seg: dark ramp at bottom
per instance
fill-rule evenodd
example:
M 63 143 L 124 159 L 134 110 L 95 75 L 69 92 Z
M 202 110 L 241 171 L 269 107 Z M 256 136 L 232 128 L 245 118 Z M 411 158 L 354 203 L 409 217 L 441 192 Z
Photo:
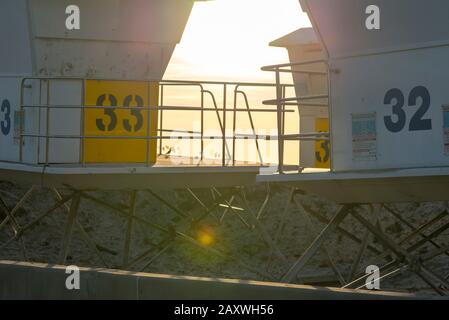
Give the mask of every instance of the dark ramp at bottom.
M 347 290 L 261 282 L 161 275 L 101 269 L 80 268 L 80 290 L 67 290 L 65 284 L 66 280 L 69 275 L 65 273 L 65 266 L 7 261 L 0 261 L 0 299 L 131 299 L 154 300 L 314 300 L 371 299 L 418 299 L 419 297 L 412 295 L 397 293 Z

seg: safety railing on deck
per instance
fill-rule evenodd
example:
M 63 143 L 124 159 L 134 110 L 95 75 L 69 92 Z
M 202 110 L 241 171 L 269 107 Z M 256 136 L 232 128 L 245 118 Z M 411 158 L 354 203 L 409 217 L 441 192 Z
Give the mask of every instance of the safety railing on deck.
M 91 139 L 100 140 L 146 140 L 146 160 L 144 164 L 149 165 L 150 141 L 159 140 L 159 155 L 162 155 L 162 145 L 164 140 L 200 140 L 201 146 L 201 160 L 204 156 L 204 142 L 208 140 L 221 140 L 221 160 L 222 166 L 235 166 L 237 157 L 235 144 L 237 140 L 250 140 L 254 141 L 260 162 L 259 165 L 265 165 L 259 143 L 261 140 L 270 141 L 279 139 L 278 135 L 258 135 L 253 115 L 257 113 L 276 114 L 283 114 L 294 111 L 284 108 L 270 109 L 265 107 L 251 108 L 247 93 L 242 89 L 247 88 L 281 88 L 280 100 L 285 99 L 286 89 L 293 86 L 289 84 L 280 84 L 228 82 L 172 81 L 159 81 L 159 105 L 151 105 L 150 101 L 139 107 L 125 105 L 101 106 L 86 105 L 85 99 L 86 87 L 86 79 L 75 79 L 34 77 L 22 79 L 20 98 L 20 113 L 24 119 L 26 110 L 37 109 L 37 132 L 30 132 L 25 129 L 24 120 L 20 121 L 19 137 L 20 155 L 20 163 L 25 163 L 24 156 L 24 138 L 36 138 L 39 144 L 37 159 L 38 164 L 49 166 L 53 164 L 50 159 L 51 141 L 56 139 L 65 140 L 79 140 L 80 144 L 79 157 L 79 165 L 86 166 L 84 158 L 84 142 Z M 156 135 L 150 133 L 149 127 L 145 135 L 85 135 L 85 113 L 89 110 L 102 110 L 106 113 L 116 110 L 126 110 L 139 112 L 146 111 L 148 128 L 151 123 L 152 111 L 158 111 L 159 122 Z M 50 123 L 51 115 L 54 110 L 80 110 L 80 134 L 70 135 L 53 134 Z M 58 81 L 79 81 L 81 86 L 81 105 L 59 104 L 51 104 L 52 98 L 52 82 Z M 164 127 L 164 114 L 168 111 L 186 111 L 200 113 L 200 131 L 172 129 Z M 175 86 L 182 87 L 198 87 L 200 96 L 199 106 L 174 106 L 166 105 L 166 88 Z M 205 135 L 205 116 L 207 112 L 215 113 L 221 131 L 220 135 Z M 237 131 L 238 113 L 247 113 L 249 120 L 252 134 L 239 134 Z M 32 89 L 31 82 L 38 82 L 38 103 L 25 103 L 25 89 Z M 214 93 L 206 88 L 207 85 L 221 86 L 223 100 L 220 106 Z M 228 132 L 228 113 L 232 113 L 233 125 L 231 136 Z M 245 108 L 238 108 L 238 96 L 244 97 Z M 233 107 L 228 106 L 228 92 L 233 94 Z M 206 107 L 206 97 L 210 98 L 213 107 Z M 40 154 L 45 149 L 45 153 L 42 161 Z M 76 121 L 68 118 L 64 121 Z M 232 147 L 227 143 L 232 140 Z M 27 122 L 31 122 L 27 115 Z
M 285 134 L 285 114 L 286 106 L 298 106 L 298 114 L 300 117 L 300 106 L 315 107 L 329 107 L 329 85 L 328 86 L 328 94 L 310 95 L 291 97 L 285 97 L 285 87 L 282 83 L 281 78 L 281 74 L 286 73 L 292 74 L 319 75 L 327 77 L 327 84 L 329 84 L 328 76 L 329 72 L 328 64 L 327 60 L 319 59 L 321 60 L 313 60 L 291 63 L 266 66 L 261 70 L 275 73 L 276 99 L 263 101 L 264 105 L 276 106 L 277 114 L 278 146 L 279 173 L 284 173 L 284 163 L 285 141 L 330 141 L 330 132 L 301 132 L 297 134 Z M 327 72 L 316 70 L 304 69 L 317 64 L 325 65 Z M 315 102 L 323 99 L 327 99 L 327 103 Z M 301 168 L 301 162 L 298 167 Z

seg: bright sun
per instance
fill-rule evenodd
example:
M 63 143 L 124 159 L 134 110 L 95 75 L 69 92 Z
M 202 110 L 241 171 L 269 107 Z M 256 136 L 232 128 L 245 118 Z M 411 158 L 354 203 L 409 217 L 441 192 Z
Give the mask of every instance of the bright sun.
M 196 3 L 181 43 L 177 48 L 165 75 L 165 79 L 202 80 L 271 81 L 272 75 L 261 72 L 260 69 L 263 65 L 288 62 L 286 50 L 268 47 L 269 42 L 301 27 L 310 26 L 308 18 L 302 11 L 297 0 L 216 0 Z

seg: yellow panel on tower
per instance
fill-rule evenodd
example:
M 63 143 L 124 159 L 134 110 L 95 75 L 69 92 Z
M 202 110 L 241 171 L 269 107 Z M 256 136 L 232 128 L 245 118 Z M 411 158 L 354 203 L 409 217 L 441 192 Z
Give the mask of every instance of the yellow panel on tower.
M 315 142 L 315 149 L 316 159 L 315 164 L 316 168 L 321 168 L 325 169 L 330 168 L 330 164 L 331 150 L 329 141 L 320 140 Z M 329 132 L 329 118 L 315 118 L 315 128 L 316 132 Z
M 146 139 L 147 136 L 157 136 L 158 110 L 147 111 L 143 109 L 149 106 L 157 106 L 159 97 L 159 84 L 154 82 L 120 81 L 87 80 L 85 86 L 85 105 L 89 107 L 106 107 L 104 108 L 85 108 L 84 113 L 84 128 L 83 159 L 85 163 L 142 163 L 155 164 L 157 156 L 157 139 Z

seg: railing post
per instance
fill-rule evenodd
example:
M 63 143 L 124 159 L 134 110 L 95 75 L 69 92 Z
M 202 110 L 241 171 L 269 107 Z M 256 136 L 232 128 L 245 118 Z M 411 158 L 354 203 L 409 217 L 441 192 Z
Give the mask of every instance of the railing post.
M 283 173 L 284 156 L 283 123 L 283 112 L 282 95 L 283 95 L 280 76 L 280 72 L 279 68 L 276 68 L 276 91 L 277 109 L 278 143 L 278 155 L 279 169 L 279 173 Z
M 24 123 L 23 124 L 24 114 L 24 107 L 23 109 L 24 101 L 24 87 L 26 79 L 22 79 L 20 91 L 20 117 L 21 117 L 19 125 L 19 152 L 19 160 L 22 164 L 23 160 L 23 141 L 24 127 L 23 129 Z
M 204 90 L 205 89 L 201 88 L 201 130 L 200 128 L 201 134 L 200 132 L 201 138 L 200 145 L 201 151 L 201 155 L 200 159 L 201 161 L 204 160 Z
M 159 111 L 160 111 L 160 130 L 156 131 L 160 133 L 159 145 L 159 155 L 162 155 L 163 139 L 164 134 L 163 127 L 163 115 L 164 97 L 164 84 L 161 84 L 160 86 L 161 98 L 160 96 L 161 107 Z M 149 108 L 149 112 L 151 112 L 151 108 Z
M 232 156 L 232 165 L 235 166 L 236 158 L 235 154 L 236 150 L 236 131 L 237 125 L 236 127 L 237 117 L 237 100 L 238 86 L 236 86 L 234 90 L 234 100 L 233 119 L 233 137 Z
M 146 109 L 146 119 L 147 123 L 146 130 L 146 140 L 145 138 L 146 145 L 145 162 L 145 166 L 149 166 L 150 160 L 150 156 L 151 140 L 150 135 L 151 137 L 151 110 L 152 112 L 151 105 L 151 98 L 152 92 L 151 87 L 151 83 L 149 80 L 147 83 L 147 99 L 146 104 L 142 107 Z M 159 135 L 158 126 L 157 124 L 156 126 L 156 133 L 157 137 Z M 158 89 L 159 91 L 159 86 Z M 156 148 L 157 150 L 157 145 Z
M 223 97 L 223 132 L 222 151 L 222 165 L 223 167 L 226 166 L 226 120 L 226 116 L 227 92 L 227 84 L 224 84 L 223 90 L 224 88 Z
M 50 79 L 47 79 L 46 98 L 47 98 L 46 111 L 46 144 L 45 163 L 48 167 L 49 161 L 49 155 L 50 135 L 50 86 L 51 84 Z
M 85 137 L 84 139 L 85 133 L 85 109 L 86 103 L 85 99 L 86 85 L 86 81 L 84 78 L 82 81 L 82 96 L 81 117 L 81 126 L 80 152 L 81 163 L 82 167 L 85 167 Z
M 326 63 L 327 71 L 326 79 L 327 81 L 327 87 L 328 103 L 327 107 L 328 111 L 328 115 L 329 127 L 328 133 L 330 153 L 330 161 L 329 159 L 330 170 L 333 171 L 333 163 L 334 159 L 333 152 L 333 138 L 332 140 L 333 135 L 332 124 L 332 105 L 331 100 L 332 102 L 331 95 L 331 68 L 329 62 Z

